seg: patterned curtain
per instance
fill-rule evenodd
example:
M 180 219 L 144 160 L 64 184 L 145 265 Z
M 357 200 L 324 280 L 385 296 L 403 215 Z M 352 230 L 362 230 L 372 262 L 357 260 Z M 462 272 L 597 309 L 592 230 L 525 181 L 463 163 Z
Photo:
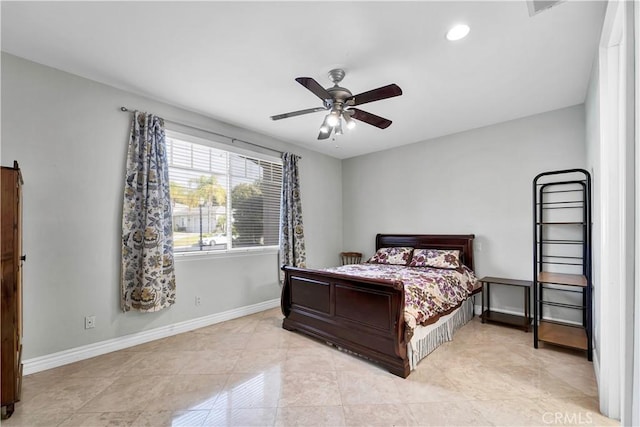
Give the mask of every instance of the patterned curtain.
M 122 227 L 122 249 L 121 306 L 124 312 L 134 309 L 143 312 L 151 312 L 158 311 L 175 303 L 175 281 L 173 248 L 172 219 L 164 125 L 163 120 L 156 116 L 136 111 L 132 122 L 127 161 L 125 182 Z
M 281 264 L 299 267 L 306 267 L 306 256 L 304 238 L 304 229 L 303 225 L 298 166 L 299 157 L 290 153 L 282 153 L 283 164 L 282 179 L 282 196 L 280 218 L 280 260 Z

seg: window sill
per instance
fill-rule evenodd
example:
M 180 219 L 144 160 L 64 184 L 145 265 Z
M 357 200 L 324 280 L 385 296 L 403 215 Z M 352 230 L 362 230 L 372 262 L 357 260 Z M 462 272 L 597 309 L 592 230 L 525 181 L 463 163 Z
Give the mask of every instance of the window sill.
M 226 258 L 261 255 L 276 254 L 279 252 L 279 247 L 275 246 L 268 246 L 270 247 L 250 248 L 241 249 L 221 250 L 198 251 L 186 252 L 174 252 L 174 257 L 176 261 L 221 258 Z

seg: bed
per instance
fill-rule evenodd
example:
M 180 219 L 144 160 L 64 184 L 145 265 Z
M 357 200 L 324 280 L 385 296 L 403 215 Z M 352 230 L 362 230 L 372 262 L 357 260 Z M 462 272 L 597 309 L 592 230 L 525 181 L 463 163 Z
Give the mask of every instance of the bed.
M 281 298 L 281 306 L 284 317 L 282 328 L 303 333 L 377 363 L 396 375 L 406 378 L 419 359 L 425 356 L 443 342 L 450 340 L 455 329 L 468 321 L 473 315 L 472 296 L 481 290 L 475 286 L 457 306 L 449 308 L 428 319 L 421 319 L 420 325 L 412 327 L 406 322 L 405 303 L 405 286 L 403 280 L 394 275 L 390 278 L 362 277 L 344 273 L 340 270 L 316 270 L 282 266 L 285 276 Z M 376 239 L 376 251 L 382 248 L 398 248 L 433 249 L 459 251 L 459 262 L 473 271 L 473 235 L 435 235 L 377 234 Z

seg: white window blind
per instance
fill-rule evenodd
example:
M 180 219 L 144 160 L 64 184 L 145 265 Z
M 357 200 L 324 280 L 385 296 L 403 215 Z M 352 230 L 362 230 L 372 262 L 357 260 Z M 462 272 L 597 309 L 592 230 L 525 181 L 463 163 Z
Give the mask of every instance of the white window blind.
M 230 250 L 238 248 L 252 248 L 278 245 L 279 237 L 278 232 L 282 174 L 282 167 L 280 162 L 266 160 L 180 139 L 169 135 L 166 139 L 173 214 L 174 240 L 174 251 L 181 252 Z

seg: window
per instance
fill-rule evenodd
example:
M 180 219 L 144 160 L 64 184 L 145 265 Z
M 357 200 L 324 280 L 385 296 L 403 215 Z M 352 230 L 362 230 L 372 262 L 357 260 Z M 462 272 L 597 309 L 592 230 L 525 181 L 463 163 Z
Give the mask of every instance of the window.
M 246 248 L 277 246 L 279 242 L 279 219 L 282 173 L 282 165 L 279 159 L 268 160 L 259 154 L 249 155 L 242 152 L 232 152 L 218 147 L 216 143 L 167 131 L 166 140 L 173 214 L 174 248 L 175 252 L 218 251 Z

